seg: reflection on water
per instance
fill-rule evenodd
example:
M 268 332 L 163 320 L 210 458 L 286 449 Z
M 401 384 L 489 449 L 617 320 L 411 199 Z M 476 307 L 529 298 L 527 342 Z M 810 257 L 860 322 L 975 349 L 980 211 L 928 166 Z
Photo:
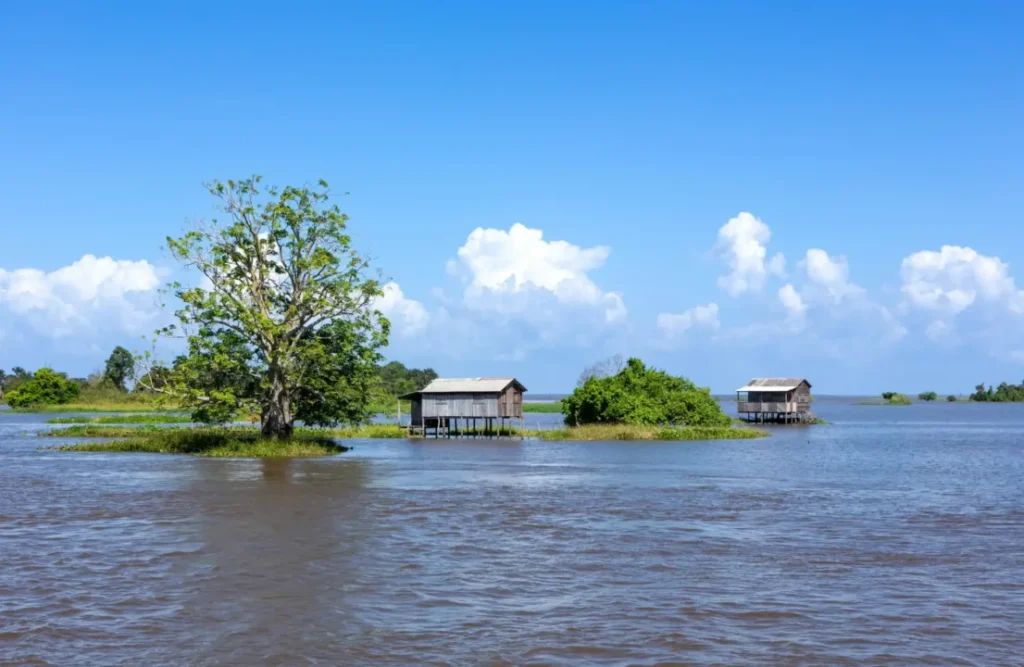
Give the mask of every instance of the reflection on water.
M 314 460 L 211 460 L 144 455 L 74 454 L 37 451 L 38 416 L 0 414 L 0 664 L 78 665 L 449 664 L 638 664 L 706 662 L 730 664 L 1017 664 L 1024 647 L 1019 627 L 1024 618 L 1024 456 L 1024 406 L 938 405 L 874 409 L 825 400 L 814 406 L 834 427 L 777 429 L 772 439 L 726 443 L 548 443 L 508 441 L 360 442 L 345 456 Z

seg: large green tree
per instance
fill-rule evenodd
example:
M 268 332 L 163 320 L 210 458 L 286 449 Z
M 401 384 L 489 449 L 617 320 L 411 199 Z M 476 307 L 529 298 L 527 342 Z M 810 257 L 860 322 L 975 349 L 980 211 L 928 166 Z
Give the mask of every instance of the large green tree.
M 663 371 L 646 367 L 640 359 L 630 358 L 618 372 L 609 375 L 589 374 L 582 384 L 568 397 L 562 400 L 562 408 L 567 424 L 574 425 L 600 423 L 693 426 L 728 426 L 731 422 L 707 389 L 698 387 L 688 379 L 669 375 Z
M 141 377 L 162 380 L 141 387 L 172 396 L 177 403 L 192 409 L 195 420 L 223 422 L 242 410 L 258 412 L 264 437 L 289 438 L 296 420 L 315 426 L 364 420 L 380 357 L 378 350 L 387 343 L 389 324 L 373 305 L 382 292 L 378 278 L 369 275 L 369 261 L 354 250 L 346 230 L 347 216 L 329 201 L 329 189 L 323 180 L 315 187 L 263 188 L 260 178 L 212 183 L 209 188 L 227 219 L 197 226 L 182 237 L 167 239 L 170 254 L 205 278 L 201 287 L 187 287 L 175 282 L 170 287 L 182 306 L 176 313 L 179 324 L 162 331 L 167 335 L 185 335 L 188 350 L 169 368 L 147 368 Z
M 105 363 L 104 378 L 109 381 L 121 391 L 126 391 L 126 382 L 133 374 L 135 362 L 133 355 L 123 347 L 117 346 Z
M 49 368 L 40 368 L 32 377 L 19 384 L 18 388 L 9 392 L 6 397 L 7 403 L 13 408 L 21 408 L 39 405 L 48 405 L 68 403 L 78 397 L 80 388 L 74 381 L 68 380 L 63 373 L 58 373 Z

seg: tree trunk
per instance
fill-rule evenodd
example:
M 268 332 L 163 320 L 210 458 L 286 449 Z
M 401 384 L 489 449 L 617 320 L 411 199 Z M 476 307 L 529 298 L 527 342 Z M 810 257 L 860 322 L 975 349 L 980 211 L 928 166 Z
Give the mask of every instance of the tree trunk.
M 284 439 L 290 438 L 293 431 L 293 420 L 290 407 L 290 396 L 284 380 L 284 375 L 279 369 L 271 367 L 270 372 L 270 386 L 268 392 L 268 400 L 263 410 L 261 432 L 263 438 Z

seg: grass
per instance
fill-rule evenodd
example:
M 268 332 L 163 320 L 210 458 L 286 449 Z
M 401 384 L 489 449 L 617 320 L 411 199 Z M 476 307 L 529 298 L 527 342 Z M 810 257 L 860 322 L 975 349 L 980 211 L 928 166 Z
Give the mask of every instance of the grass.
M 748 439 L 763 437 L 770 434 L 757 429 L 733 427 L 674 427 L 604 424 L 595 424 L 568 428 L 527 432 L 527 434 L 542 440 L 551 441 L 642 441 L 646 440 L 683 441 Z
M 170 414 L 135 414 L 133 415 L 116 415 L 85 417 L 68 417 L 52 418 L 47 420 L 46 424 L 173 424 L 192 423 L 190 415 Z
M 63 445 L 46 449 L 81 452 L 134 452 L 190 455 L 208 457 L 235 457 L 258 458 L 327 456 L 347 451 L 347 447 L 339 444 L 331 437 L 325 434 L 296 433 L 289 441 L 262 440 L 258 430 L 251 428 L 163 428 L 147 427 L 131 428 L 90 425 L 81 425 L 42 433 L 40 435 L 58 437 L 109 438 L 116 439 Z
M 104 412 L 115 413 L 138 412 L 172 412 L 176 409 L 172 406 L 149 403 L 127 401 L 119 402 L 107 402 L 89 403 L 77 401 L 72 403 L 51 405 L 40 405 L 24 408 L 12 409 L 12 411 L 22 413 L 57 413 L 80 412 Z
M 555 401 L 542 403 L 536 402 L 535 403 L 525 402 L 521 405 L 524 413 L 562 413 L 562 405 L 561 401 Z

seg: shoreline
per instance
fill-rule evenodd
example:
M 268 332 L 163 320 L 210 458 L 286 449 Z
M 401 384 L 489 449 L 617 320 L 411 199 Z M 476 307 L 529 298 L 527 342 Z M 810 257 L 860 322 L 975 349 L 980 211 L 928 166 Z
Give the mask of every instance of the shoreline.
M 45 447 L 41 449 L 72 452 L 120 452 L 178 454 L 199 456 L 260 458 L 330 456 L 345 452 L 351 448 L 338 441 L 403 439 L 427 442 L 434 438 L 410 435 L 407 428 L 392 424 L 330 429 L 296 428 L 293 437 L 286 441 L 268 441 L 261 439 L 257 428 L 240 426 L 228 427 L 161 428 L 149 425 L 129 426 L 107 426 L 95 424 L 83 424 L 37 432 L 35 437 L 79 439 L 83 442 Z M 671 427 L 615 425 L 592 425 L 588 426 L 545 430 L 523 430 L 508 429 L 496 435 L 470 431 L 456 432 L 450 437 L 436 438 L 440 441 L 473 439 L 488 440 L 518 439 L 539 441 L 579 442 L 642 441 L 680 442 L 757 439 L 770 436 L 770 432 L 746 427 Z

